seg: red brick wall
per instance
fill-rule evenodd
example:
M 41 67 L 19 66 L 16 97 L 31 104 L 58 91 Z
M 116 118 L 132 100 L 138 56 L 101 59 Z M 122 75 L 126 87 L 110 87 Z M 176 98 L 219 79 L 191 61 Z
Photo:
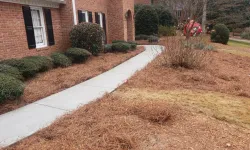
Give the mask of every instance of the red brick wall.
M 135 4 L 149 4 L 147 5 L 151 4 L 151 0 L 134 0 Z
M 58 9 L 51 9 L 53 25 L 54 29 L 55 41 L 55 45 L 40 49 L 29 49 L 28 47 L 25 28 L 22 10 L 22 5 L 18 4 L 14 4 L 10 3 L 0 2 L 0 55 L 0 59 L 13 58 L 18 58 L 26 56 L 35 55 L 47 55 L 56 50 L 61 48 L 62 42 L 62 34 L 61 29 L 60 14 Z
M 25 28 L 22 10 L 22 5 L 10 3 L 0 2 L 0 59 L 15 58 L 20 58 L 25 56 L 38 55 L 48 55 L 52 52 L 58 50 L 62 51 L 70 47 L 69 33 L 74 25 L 73 11 L 72 6 L 72 0 L 66 0 L 66 4 L 61 4 L 59 8 L 51 8 L 53 27 L 54 31 L 55 45 L 39 49 L 29 49 L 28 47 Z M 91 11 L 93 18 L 93 22 L 95 22 L 95 12 L 101 12 L 106 14 L 107 37 L 108 43 L 118 39 L 125 40 L 129 39 L 130 40 L 134 40 L 134 24 L 133 20 L 134 8 L 134 0 L 75 0 L 76 4 L 76 17 L 78 23 L 78 15 L 77 10 L 82 10 Z M 129 29 L 128 31 L 127 20 L 125 17 L 125 13 L 130 10 L 132 16 L 129 25 Z

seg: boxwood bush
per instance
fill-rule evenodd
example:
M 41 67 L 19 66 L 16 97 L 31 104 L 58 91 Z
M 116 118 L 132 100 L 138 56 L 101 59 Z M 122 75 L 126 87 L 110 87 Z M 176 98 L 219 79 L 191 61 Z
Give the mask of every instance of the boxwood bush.
M 223 24 L 218 24 L 216 25 L 215 25 L 212 32 L 211 33 L 211 41 L 214 42 L 218 43 L 227 44 L 229 40 L 229 36 L 230 32 L 228 28 Z
M 52 68 L 53 68 L 53 62 L 51 58 L 50 57 L 42 56 L 28 56 L 30 57 L 26 57 L 22 59 L 26 59 L 32 62 L 38 67 L 38 71 L 41 72 L 47 71 L 48 70 Z
M 1 64 L 5 64 L 18 68 L 21 73 L 22 73 L 23 77 L 27 79 L 28 78 L 34 77 L 39 71 L 39 66 L 35 64 L 33 60 L 31 60 L 23 58 L 24 59 L 10 59 L 2 61 Z
M 55 67 L 67 67 L 72 65 L 72 61 L 65 55 L 63 53 L 55 52 L 51 54 L 51 57 Z
M 135 40 L 148 40 L 149 36 L 149 35 L 140 34 L 135 36 Z
M 105 53 L 110 52 L 112 52 L 112 44 L 106 44 L 104 47 L 104 51 Z
M 69 48 L 65 53 L 72 61 L 72 62 L 76 63 L 80 63 L 86 61 L 91 55 L 91 53 L 84 49 L 78 48 Z
M 0 103 L 3 102 L 8 99 L 10 100 L 15 99 L 19 97 L 23 94 L 24 90 L 24 84 L 19 80 L 13 77 L 6 74 L 0 73 Z
M 0 64 L 0 73 L 1 73 L 11 76 L 20 80 L 23 80 L 23 77 L 20 71 L 16 68 L 9 65 L 4 64 Z
M 136 35 L 142 34 L 149 35 L 158 34 L 158 29 L 159 19 L 157 14 L 155 10 L 152 6 L 148 5 L 144 5 L 136 14 L 135 19 L 135 23 Z
M 124 53 L 128 52 L 129 49 L 130 51 L 130 44 L 126 43 L 115 43 L 113 44 L 112 45 L 112 51 L 117 52 L 126 52 Z
M 75 47 L 85 49 L 89 51 L 94 55 L 98 55 L 98 54 L 102 49 L 102 43 L 104 32 L 100 25 L 91 23 L 81 23 L 81 24 L 74 26 L 70 33 L 70 38 L 72 45 L 72 47 Z
M 130 46 L 130 50 L 135 50 L 137 47 L 137 43 L 133 41 L 129 41 L 119 40 L 115 40 L 111 42 L 114 44 L 115 43 L 124 43 L 129 45 Z
M 155 43 L 159 41 L 159 38 L 157 36 L 153 36 L 153 35 L 149 37 L 148 40 L 149 43 Z

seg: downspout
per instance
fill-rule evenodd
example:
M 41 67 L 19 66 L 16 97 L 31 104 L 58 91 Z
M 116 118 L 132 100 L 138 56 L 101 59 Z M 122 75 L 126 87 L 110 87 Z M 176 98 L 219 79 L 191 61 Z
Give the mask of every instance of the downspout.
M 77 25 L 77 21 L 76 12 L 75 0 L 72 0 L 72 5 L 73 11 L 74 25 Z

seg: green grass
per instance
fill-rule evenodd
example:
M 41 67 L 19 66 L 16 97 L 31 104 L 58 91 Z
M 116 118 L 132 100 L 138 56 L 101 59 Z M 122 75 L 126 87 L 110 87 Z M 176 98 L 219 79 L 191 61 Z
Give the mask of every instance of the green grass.
M 245 42 L 241 41 L 239 41 L 229 40 L 228 44 L 229 46 L 240 47 L 245 47 L 250 48 L 250 43 Z

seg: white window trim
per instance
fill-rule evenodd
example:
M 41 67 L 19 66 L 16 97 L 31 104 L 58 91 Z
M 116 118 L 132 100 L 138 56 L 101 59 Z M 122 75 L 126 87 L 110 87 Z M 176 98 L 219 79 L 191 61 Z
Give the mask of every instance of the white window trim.
M 44 43 L 40 44 L 36 44 L 36 48 L 41 48 L 49 46 L 47 44 L 47 38 L 45 26 L 45 22 L 44 18 L 43 9 L 40 7 L 38 7 L 30 6 L 30 9 L 33 10 L 39 10 L 41 19 L 41 25 L 43 29 L 43 33 Z
M 100 25 L 103 29 L 103 14 L 102 13 L 98 13 L 99 18 L 100 22 Z
M 82 11 L 82 12 L 85 16 L 86 21 L 84 22 L 89 22 L 89 20 L 88 11 Z

